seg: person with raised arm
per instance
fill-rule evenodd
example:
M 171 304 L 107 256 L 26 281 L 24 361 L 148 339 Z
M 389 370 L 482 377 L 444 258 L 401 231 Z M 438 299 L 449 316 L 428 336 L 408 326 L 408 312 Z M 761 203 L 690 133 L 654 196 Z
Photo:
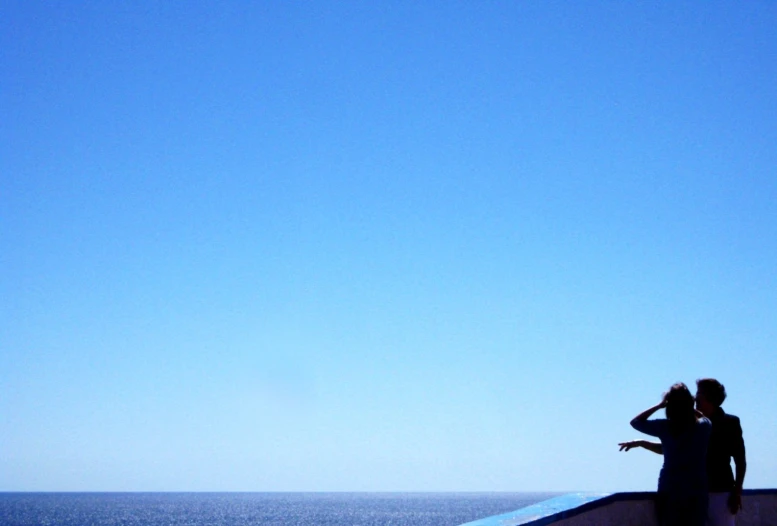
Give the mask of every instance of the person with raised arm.
M 643 411 L 631 420 L 632 427 L 641 432 L 659 438 L 664 458 L 658 481 L 658 487 L 656 499 L 656 509 L 659 525 L 664 526 L 705 526 L 708 503 L 706 461 L 708 444 L 712 426 L 710 421 L 702 414 L 694 409 L 694 398 L 685 384 L 677 382 L 665 393 L 661 402 Z M 666 412 L 666 418 L 648 419 L 657 411 L 663 408 Z
M 707 526 L 734 526 L 736 513 L 742 508 L 741 496 L 746 470 L 746 454 L 742 430 L 739 418 L 724 411 L 721 406 L 727 396 L 725 388 L 718 380 L 710 378 L 697 379 L 696 408 L 712 422 L 712 430 L 708 446 L 707 463 L 707 471 L 709 498 Z M 640 447 L 658 454 L 663 454 L 662 444 L 645 440 L 633 440 L 618 444 L 621 451 L 628 451 L 633 448 Z M 735 464 L 735 476 L 731 468 L 732 457 Z

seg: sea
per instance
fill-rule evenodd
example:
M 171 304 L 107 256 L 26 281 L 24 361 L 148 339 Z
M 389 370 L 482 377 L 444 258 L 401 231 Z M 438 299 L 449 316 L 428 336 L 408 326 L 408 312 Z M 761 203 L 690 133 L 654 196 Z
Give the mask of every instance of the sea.
M 557 493 L 342 493 L 0 493 L 0 526 L 257 526 L 455 526 L 478 519 L 515 510 L 558 495 Z

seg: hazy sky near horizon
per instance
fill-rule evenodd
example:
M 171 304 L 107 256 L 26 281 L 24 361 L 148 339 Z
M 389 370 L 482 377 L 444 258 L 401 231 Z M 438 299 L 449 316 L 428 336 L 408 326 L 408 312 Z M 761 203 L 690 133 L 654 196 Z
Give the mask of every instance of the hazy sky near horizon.
M 777 487 L 777 37 L 776 2 L 74 2 L 4 1 L 0 14 L 0 491 L 479 491 L 652 490 L 661 459 L 647 452 L 618 453 L 617 442 L 639 436 L 627 423 L 674 382 L 717 376 L 730 390 L 725 408 L 741 417 L 748 449 L 747 487 Z

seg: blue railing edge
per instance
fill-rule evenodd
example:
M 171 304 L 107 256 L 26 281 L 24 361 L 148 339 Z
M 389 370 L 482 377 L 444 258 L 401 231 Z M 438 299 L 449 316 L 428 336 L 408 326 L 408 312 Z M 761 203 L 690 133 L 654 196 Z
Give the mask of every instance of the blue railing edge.
M 561 495 L 523 508 L 502 514 L 483 518 L 459 526 L 545 526 L 618 501 L 651 500 L 655 497 L 655 492 L 625 492 L 611 493 L 580 492 Z M 743 491 L 743 496 L 777 494 L 777 489 L 747 489 Z

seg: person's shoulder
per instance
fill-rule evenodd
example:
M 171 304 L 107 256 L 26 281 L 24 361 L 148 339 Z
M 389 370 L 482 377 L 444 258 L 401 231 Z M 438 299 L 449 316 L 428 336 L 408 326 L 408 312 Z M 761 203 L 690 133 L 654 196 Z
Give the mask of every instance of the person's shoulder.
M 669 420 L 665 418 L 658 418 L 650 420 L 650 421 L 655 428 L 661 430 L 668 430 L 669 428 Z
M 719 428 L 722 433 L 726 435 L 734 435 L 742 433 L 741 428 L 740 418 L 735 415 L 726 413 L 721 409 L 717 419 L 714 424 L 716 428 Z
M 739 417 L 732 415 L 727 415 L 727 427 L 731 430 L 730 433 L 737 433 L 741 434 L 741 423 Z
M 735 425 L 733 424 L 739 425 L 740 423 L 740 419 L 738 416 L 720 411 L 723 413 L 721 414 L 722 418 L 723 421 L 730 425 Z
M 632 427 L 640 431 L 657 436 L 668 428 L 668 420 L 664 418 L 655 418 L 657 419 L 641 420 L 635 419 L 631 421 Z

